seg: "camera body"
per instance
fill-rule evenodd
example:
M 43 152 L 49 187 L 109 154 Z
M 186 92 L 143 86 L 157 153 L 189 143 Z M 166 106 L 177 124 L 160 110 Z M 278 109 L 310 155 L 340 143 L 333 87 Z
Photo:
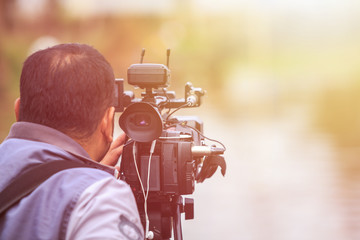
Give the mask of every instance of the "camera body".
M 149 185 L 150 196 L 154 195 L 154 197 L 159 198 L 175 195 L 183 195 L 192 194 L 194 190 L 196 167 L 196 162 L 192 153 L 192 147 L 201 145 L 201 141 L 203 140 L 195 130 L 186 128 L 180 125 L 176 125 L 171 129 L 164 130 L 156 142 L 155 148 L 150 165 L 151 171 Z M 133 191 L 136 197 L 142 198 L 141 188 L 134 164 L 136 161 L 139 170 L 141 179 L 145 184 L 147 176 L 150 154 L 151 142 L 138 143 L 135 162 L 133 158 L 133 145 L 124 147 L 122 158 L 127 160 L 121 162 L 121 170 L 122 178 L 133 187 Z M 197 126 L 202 126 L 202 123 L 196 120 Z M 147 191 L 146 183 L 144 187 Z
M 124 147 L 120 167 L 120 178 L 129 184 L 134 194 L 145 230 L 150 229 L 154 234 L 156 239 L 169 239 L 173 230 L 175 234 L 175 239 L 181 239 L 181 233 L 180 214 L 185 212 L 185 219 L 193 219 L 193 199 L 183 199 L 181 195 L 193 194 L 195 187 L 195 181 L 201 182 L 206 178 L 212 176 L 218 166 L 222 167 L 225 175 L 225 162 L 221 156 L 223 163 L 212 163 L 210 167 L 204 167 L 204 162 L 210 162 L 213 156 L 219 156 L 224 153 L 225 149 L 205 145 L 203 131 L 203 122 L 195 116 L 177 117 L 172 117 L 173 113 L 182 108 L 189 107 L 198 107 L 201 103 L 201 97 L 206 93 L 200 88 L 194 88 L 190 82 L 185 85 L 185 94 L 184 98 L 177 99 L 174 92 L 168 91 L 164 88 L 170 85 L 170 71 L 168 67 L 162 64 L 141 63 L 131 65 L 128 69 L 128 83 L 146 90 L 140 98 L 136 98 L 132 92 L 123 90 L 123 79 L 116 79 L 116 111 L 123 112 L 119 120 L 119 125 L 131 140 L 126 143 Z M 145 227 L 150 218 L 150 226 Z

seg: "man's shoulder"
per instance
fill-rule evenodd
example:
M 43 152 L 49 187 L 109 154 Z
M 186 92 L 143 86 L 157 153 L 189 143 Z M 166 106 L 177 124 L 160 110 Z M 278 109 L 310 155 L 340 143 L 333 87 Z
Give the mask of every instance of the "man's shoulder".
M 1 182 L 5 182 L 20 174 L 34 166 L 58 160 L 67 160 L 71 162 L 75 162 L 86 163 L 83 165 L 88 167 L 88 169 L 79 170 L 75 171 L 77 174 L 71 174 L 71 171 L 63 176 L 70 177 L 78 177 L 75 175 L 87 176 L 87 178 L 98 177 L 107 173 L 114 174 L 114 169 L 110 167 L 102 165 L 90 159 L 87 154 L 78 154 L 80 147 L 78 148 L 78 152 L 74 152 L 68 151 L 60 146 L 45 142 L 37 141 L 32 139 L 14 138 L 7 138 L 0 146 L 0 164 L 4 167 L 0 171 L 6 174 L 9 178 L 8 180 L 0 181 L 0 186 L 2 185 Z M 89 167 L 97 168 L 91 172 Z
M 9 232 L 16 232 L 16 228 L 23 228 L 28 229 L 23 232 L 30 232 L 36 235 L 41 233 L 44 239 L 54 239 L 58 236 L 65 236 L 68 222 L 72 212 L 80 197 L 86 189 L 93 185 L 97 185 L 104 181 L 116 181 L 112 175 L 99 169 L 87 168 L 76 168 L 63 170 L 56 173 L 38 186 L 33 192 L 22 199 L 20 204 L 16 205 L 7 212 L 13 217 L 7 219 L 7 228 Z M 29 219 L 37 219 L 36 223 L 31 223 L 34 221 L 26 221 Z M 104 191 L 109 192 L 109 190 Z
M 67 181 L 73 179 L 77 181 L 78 182 L 98 181 L 104 178 L 113 178 L 115 181 L 115 177 L 109 173 L 100 169 L 95 168 L 87 166 L 84 165 L 84 167 L 80 167 L 67 169 L 57 172 L 59 173 L 54 174 L 53 178 L 59 179 L 63 179 Z

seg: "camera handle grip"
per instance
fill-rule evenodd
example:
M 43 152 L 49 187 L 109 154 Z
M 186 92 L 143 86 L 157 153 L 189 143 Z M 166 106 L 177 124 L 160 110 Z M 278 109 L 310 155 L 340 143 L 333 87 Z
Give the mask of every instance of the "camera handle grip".
M 221 172 L 223 176 L 225 176 L 226 170 L 226 163 L 224 157 L 215 155 L 216 156 L 211 156 L 205 157 L 205 159 L 202 167 L 200 172 L 196 178 L 196 179 L 198 183 L 202 183 L 206 178 L 209 178 L 214 174 L 218 167 L 219 165 L 221 168 Z

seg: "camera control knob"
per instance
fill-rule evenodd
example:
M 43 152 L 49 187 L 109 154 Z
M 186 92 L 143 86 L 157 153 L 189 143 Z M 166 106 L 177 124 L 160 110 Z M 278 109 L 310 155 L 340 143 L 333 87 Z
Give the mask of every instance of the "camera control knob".
M 189 198 L 185 198 L 184 209 L 185 214 L 185 218 L 186 220 L 193 219 L 194 219 L 194 199 Z
M 198 101 L 198 97 L 195 95 L 191 95 L 187 97 L 187 103 L 191 106 L 196 106 L 196 105 Z

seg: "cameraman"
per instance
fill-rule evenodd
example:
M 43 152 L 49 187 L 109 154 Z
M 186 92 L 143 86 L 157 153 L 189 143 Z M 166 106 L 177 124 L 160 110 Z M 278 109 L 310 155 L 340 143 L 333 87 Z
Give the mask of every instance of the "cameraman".
M 17 121 L 11 128 L 9 135 L 0 146 L 0 192 L 11 182 L 33 166 L 52 161 L 64 160 L 84 163 L 85 167 L 67 169 L 56 173 L 0 216 L 0 239 L 143 239 L 143 231 L 134 197 L 130 188 L 126 183 L 115 179 L 114 175 L 117 171 L 112 167 L 104 165 L 115 165 L 121 153 L 125 135 L 121 136 L 113 142 L 114 114 L 113 100 L 114 96 L 114 76 L 112 68 L 102 55 L 92 47 L 81 44 L 62 44 L 35 53 L 28 57 L 23 66 L 20 82 L 20 98 L 15 101 L 15 112 Z

